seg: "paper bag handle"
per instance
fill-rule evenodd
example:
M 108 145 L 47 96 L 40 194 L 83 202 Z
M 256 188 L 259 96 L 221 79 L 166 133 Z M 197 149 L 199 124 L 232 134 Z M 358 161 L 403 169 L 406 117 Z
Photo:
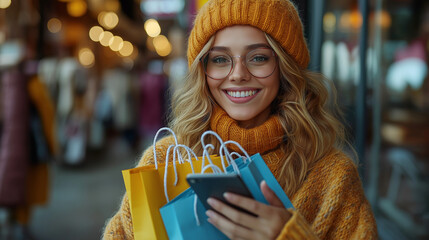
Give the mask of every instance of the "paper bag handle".
M 155 168 L 158 169 L 158 165 L 156 153 L 156 144 L 158 136 L 162 131 L 169 131 L 172 135 L 175 141 L 175 145 L 178 145 L 178 141 L 176 136 L 173 130 L 167 127 L 163 127 L 158 130 L 154 138 L 153 143 L 153 154 L 154 158 Z M 168 154 L 168 151 L 167 152 Z
M 192 173 L 196 173 L 195 172 L 192 161 L 192 156 L 196 159 L 198 159 L 194 151 L 187 146 L 182 144 L 178 144 L 176 145 L 170 145 L 167 151 L 165 164 L 164 181 L 164 192 L 167 202 L 169 202 L 169 199 L 167 189 L 167 183 L 168 165 L 169 153 L 171 148 L 174 147 L 173 150 L 173 167 L 175 175 L 175 180 L 174 185 L 177 185 L 178 179 L 176 164 L 176 153 L 179 159 L 180 157 L 181 159 L 181 154 L 178 148 L 184 148 L 187 152 L 188 156 L 188 160 L 187 160 L 190 164 Z M 180 160 L 178 160 L 179 162 L 180 164 Z

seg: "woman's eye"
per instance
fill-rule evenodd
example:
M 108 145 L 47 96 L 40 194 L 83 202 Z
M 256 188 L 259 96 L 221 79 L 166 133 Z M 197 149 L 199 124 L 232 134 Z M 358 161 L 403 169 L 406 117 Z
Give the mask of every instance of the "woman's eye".
M 227 63 L 229 62 L 227 58 L 225 57 L 213 57 L 211 60 L 212 63 L 218 64 L 222 64 Z
M 258 56 L 252 56 L 254 57 L 250 58 L 250 62 L 255 62 L 259 63 L 268 61 L 269 57 L 260 55 Z

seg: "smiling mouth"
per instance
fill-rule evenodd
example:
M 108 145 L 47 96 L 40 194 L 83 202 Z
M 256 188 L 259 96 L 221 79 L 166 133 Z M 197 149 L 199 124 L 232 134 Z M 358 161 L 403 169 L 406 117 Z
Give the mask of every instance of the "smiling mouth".
M 252 96 L 256 94 L 259 90 L 250 90 L 246 91 L 224 91 L 230 96 L 236 98 L 243 98 Z

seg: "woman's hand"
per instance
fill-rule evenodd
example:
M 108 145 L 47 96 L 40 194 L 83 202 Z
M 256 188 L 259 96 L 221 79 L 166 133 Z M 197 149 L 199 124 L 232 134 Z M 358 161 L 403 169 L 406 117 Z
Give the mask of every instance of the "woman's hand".
M 286 209 L 284 207 L 273 191 L 268 186 L 264 180 L 261 184 L 261 189 L 264 196 L 266 198 L 270 205 L 263 204 L 253 199 L 230 193 L 225 193 L 225 197 L 228 202 L 232 204 L 240 207 L 256 215 L 257 217 L 250 215 L 235 209 L 213 198 L 209 198 L 208 202 L 217 212 L 210 210 L 207 211 L 208 221 L 216 227 L 231 239 L 275 239 L 283 228 L 284 224 L 291 218 L 291 213 Z

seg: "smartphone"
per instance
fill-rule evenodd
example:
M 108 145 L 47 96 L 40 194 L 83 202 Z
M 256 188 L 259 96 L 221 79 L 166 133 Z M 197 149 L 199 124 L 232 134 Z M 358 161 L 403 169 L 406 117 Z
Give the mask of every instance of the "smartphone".
M 228 174 L 212 174 L 187 174 L 187 181 L 198 197 L 201 202 L 207 210 L 212 208 L 207 202 L 207 198 L 211 197 L 221 201 L 234 208 L 252 215 L 255 216 L 254 214 L 249 212 L 246 210 L 231 204 L 223 197 L 224 192 L 229 192 L 244 196 L 253 199 L 253 197 L 250 191 L 245 184 L 239 175 L 234 173 Z

